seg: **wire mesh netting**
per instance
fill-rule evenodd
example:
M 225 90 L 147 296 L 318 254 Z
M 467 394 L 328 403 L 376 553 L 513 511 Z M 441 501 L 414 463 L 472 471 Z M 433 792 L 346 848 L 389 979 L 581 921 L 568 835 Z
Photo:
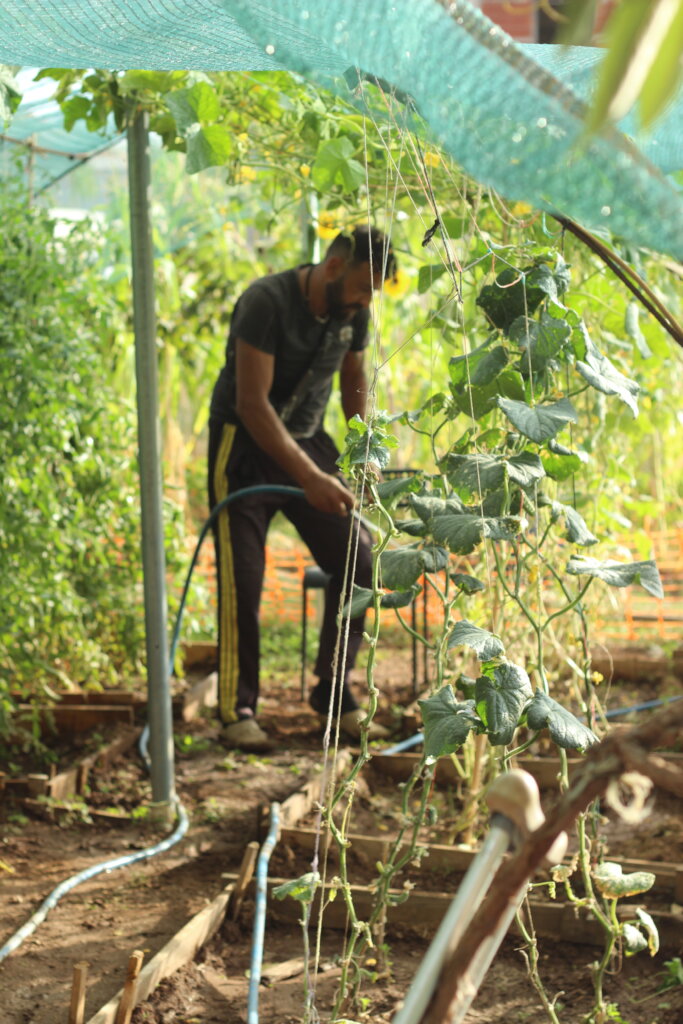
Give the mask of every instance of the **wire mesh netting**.
M 376 0 L 372 4 L 335 0 L 282 0 L 277 4 L 240 0 L 152 3 L 91 0 L 0 0 L 0 61 L 38 66 L 225 70 L 282 68 L 302 72 L 360 103 L 368 76 L 405 98 L 412 125 L 431 132 L 470 175 L 504 195 L 574 219 L 594 229 L 603 227 L 633 243 L 683 258 L 683 203 L 679 189 L 666 175 L 682 166 L 681 102 L 679 97 L 651 135 L 633 139 L 615 130 L 582 142 L 583 119 L 599 55 L 591 49 L 518 45 L 465 0 L 444 6 L 436 0 Z M 634 134 L 634 124 L 625 122 L 624 129 Z

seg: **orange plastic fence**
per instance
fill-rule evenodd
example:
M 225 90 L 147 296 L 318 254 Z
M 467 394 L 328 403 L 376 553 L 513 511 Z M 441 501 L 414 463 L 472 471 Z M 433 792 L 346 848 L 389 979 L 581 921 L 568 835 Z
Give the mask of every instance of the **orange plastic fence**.
M 648 534 L 661 577 L 665 596 L 661 599 L 654 598 L 638 586 L 619 589 L 605 586 L 599 608 L 591 610 L 591 634 L 600 638 L 627 641 L 683 641 L 683 526 L 662 531 L 650 530 Z M 261 609 L 264 620 L 300 622 L 302 613 L 303 579 L 305 568 L 314 564 L 307 548 L 294 542 L 287 549 L 268 546 L 266 553 L 266 569 Z M 210 603 L 215 606 L 215 566 L 213 545 L 209 542 L 204 545 L 195 572 L 203 585 L 204 597 L 208 589 Z M 426 617 L 428 625 L 438 624 L 442 613 L 437 595 L 429 588 L 418 597 L 416 612 L 419 627 Z M 453 570 L 477 575 L 476 558 L 454 558 Z M 308 616 L 312 621 L 317 614 L 316 601 L 308 601 Z M 191 610 L 199 611 L 198 600 L 190 595 L 188 603 Z M 628 538 L 623 538 L 623 545 L 628 548 Z

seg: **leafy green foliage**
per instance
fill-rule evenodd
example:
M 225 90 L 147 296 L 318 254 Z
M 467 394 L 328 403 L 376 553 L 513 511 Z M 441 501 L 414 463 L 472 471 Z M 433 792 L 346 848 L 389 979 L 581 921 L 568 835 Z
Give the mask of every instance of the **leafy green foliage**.
M 635 872 L 624 875 L 623 870 L 619 864 L 614 862 L 603 862 L 593 869 L 592 874 L 593 879 L 600 892 L 605 896 L 612 899 L 616 899 L 643 893 L 649 891 L 655 883 L 655 875 L 649 872 Z
M 583 556 L 576 555 L 570 560 L 567 566 L 567 572 L 573 575 L 586 575 L 598 578 L 612 586 L 623 587 L 638 583 L 649 593 L 658 598 L 663 598 L 664 594 L 660 576 L 656 564 L 653 560 L 640 561 L 631 563 L 623 563 L 611 560 L 601 561 Z
M 0 515 L 0 603 L 4 609 L 0 647 L 0 695 L 12 690 L 40 700 L 73 685 L 100 686 L 139 672 L 143 648 L 143 618 L 140 588 L 139 518 L 134 407 L 117 400 L 106 382 L 106 360 L 116 325 L 123 322 L 124 311 L 117 310 L 106 290 L 98 260 L 98 239 L 87 224 L 72 229 L 68 238 L 56 239 L 53 222 L 40 207 L 28 208 L 20 190 L 6 186 L 0 205 L 5 234 L 0 260 L 3 288 L 0 303 L 0 386 L 3 392 Z M 176 535 L 174 523 L 167 523 L 169 541 Z M 5 719 L 12 702 L 3 701 Z
M 386 427 L 390 421 L 390 416 L 380 413 L 370 426 L 362 421 L 360 417 L 356 415 L 348 423 L 349 429 L 344 450 L 338 462 L 344 472 L 349 472 L 353 466 L 364 466 L 368 463 L 373 464 L 381 470 L 389 464 L 391 450 L 396 448 L 398 443 L 395 437 L 387 432 Z
M 475 697 L 477 711 L 485 725 L 491 741 L 494 745 L 505 745 L 511 742 L 525 706 L 532 697 L 531 683 L 525 669 L 503 659 L 501 661 L 484 667 L 484 674 L 476 680 Z
M 480 722 L 474 711 L 474 701 L 456 702 L 451 685 L 446 685 L 433 695 L 418 702 L 422 713 L 424 728 L 424 752 L 427 757 L 436 758 L 456 751 L 464 742 L 472 729 L 480 726 Z
M 283 883 L 273 889 L 273 895 L 280 900 L 290 897 L 302 903 L 310 903 L 314 896 L 317 889 L 321 883 L 320 874 L 316 871 L 306 873 L 298 878 Z
M 462 620 L 455 625 L 448 637 L 448 649 L 463 645 L 472 649 L 481 661 L 489 661 L 503 654 L 505 649 L 500 638 L 486 630 L 476 626 L 467 620 Z
M 0 64 L 0 125 L 8 122 L 14 112 L 17 108 L 21 98 L 21 94 L 17 83 L 14 76 L 14 68 Z
M 570 422 L 576 422 L 578 418 L 576 411 L 568 399 L 563 398 L 556 402 L 548 405 L 531 406 L 526 403 L 502 397 L 497 400 L 500 408 L 513 425 L 527 438 L 540 444 L 551 439 Z
M 530 728 L 537 732 L 547 727 L 551 738 L 560 748 L 584 751 L 599 741 L 593 732 L 579 721 L 573 714 L 563 707 L 551 697 L 538 689 L 526 710 L 527 722 Z

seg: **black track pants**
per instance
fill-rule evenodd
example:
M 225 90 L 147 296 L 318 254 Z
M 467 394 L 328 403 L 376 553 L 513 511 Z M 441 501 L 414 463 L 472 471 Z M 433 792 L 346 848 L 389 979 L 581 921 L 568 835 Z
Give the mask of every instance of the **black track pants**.
M 266 536 L 271 519 L 279 509 L 290 520 L 309 549 L 317 565 L 330 575 L 315 672 L 322 679 L 332 679 L 338 633 L 337 616 L 342 603 L 342 592 L 350 534 L 352 530 L 351 566 L 357 541 L 354 582 L 363 587 L 371 587 L 371 540 L 368 532 L 354 517 L 329 515 L 315 510 L 304 498 L 268 494 L 236 499 L 219 514 L 214 530 L 218 584 L 219 712 L 224 723 L 237 720 L 237 709 L 248 708 L 256 712 L 259 689 L 259 608 L 264 577 Z M 297 485 L 253 442 L 243 427 L 211 421 L 209 439 L 209 498 L 211 509 L 222 499 L 246 487 L 261 484 Z M 337 449 L 328 435 L 321 431 L 311 438 L 298 441 L 299 445 L 324 472 L 336 472 Z M 343 643 L 340 647 L 337 678 L 345 682 L 353 665 L 362 639 L 364 616 L 351 620 L 345 661 L 342 665 Z

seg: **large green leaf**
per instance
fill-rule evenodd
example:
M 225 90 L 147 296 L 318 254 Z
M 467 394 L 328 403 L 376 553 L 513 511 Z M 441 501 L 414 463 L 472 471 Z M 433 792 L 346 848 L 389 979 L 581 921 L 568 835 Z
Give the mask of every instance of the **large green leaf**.
M 448 551 L 441 547 L 435 546 L 425 546 L 422 551 L 425 572 L 431 573 L 441 571 L 447 568 L 450 562 L 450 557 Z
M 493 335 L 476 348 L 464 354 L 453 356 L 449 361 L 448 367 L 450 380 L 453 385 L 465 385 L 471 382 L 472 376 L 479 364 L 490 350 Z
M 326 192 L 336 185 L 341 186 L 347 192 L 355 192 L 365 181 L 365 170 L 361 163 L 354 158 L 355 147 L 351 139 L 346 136 L 341 136 L 320 143 L 311 172 L 311 178 L 316 188 L 321 192 Z
M 593 869 L 591 874 L 597 888 L 603 896 L 614 899 L 626 897 L 649 891 L 655 883 L 656 876 L 649 872 L 641 871 L 624 875 L 621 865 L 615 862 L 603 862 Z
M 456 751 L 465 741 L 470 731 L 481 724 L 474 711 L 474 701 L 456 702 L 451 685 L 447 685 L 430 697 L 418 701 L 422 714 L 424 730 L 424 754 L 430 758 L 437 758 Z
M 535 453 L 526 450 L 506 460 L 508 478 L 523 489 L 528 489 L 545 476 L 545 470 L 541 458 Z
M 563 515 L 565 522 L 566 536 L 569 541 L 580 546 L 591 546 L 598 542 L 598 538 L 593 535 L 582 516 L 573 508 L 553 500 L 551 507 L 551 514 L 554 522 Z
M 630 408 L 634 416 L 638 416 L 638 397 L 641 387 L 635 382 L 630 380 L 618 371 L 606 356 L 600 353 L 586 333 L 586 361 L 577 361 L 576 366 L 580 374 L 597 390 L 607 395 L 616 395 Z
M 536 453 L 525 451 L 508 459 L 501 456 L 476 453 L 466 455 L 450 453 L 441 461 L 440 465 L 448 475 L 448 479 L 454 487 L 466 490 L 472 494 L 483 495 L 499 489 L 504 485 L 506 477 L 524 488 L 532 487 L 534 482 L 544 477 L 545 473 L 540 457 Z
M 346 617 L 355 618 L 363 614 L 373 603 L 374 592 L 370 589 L 354 584 L 352 590 L 351 600 L 345 603 L 341 614 Z M 395 609 L 409 605 L 422 588 L 414 584 L 405 590 L 382 592 L 379 605 L 384 608 Z
M 555 403 L 548 405 L 529 406 L 527 403 L 500 397 L 496 403 L 512 423 L 523 435 L 540 444 L 552 438 L 570 422 L 577 422 L 577 413 L 569 400 L 564 398 Z
M 542 373 L 557 366 L 557 358 L 561 353 L 571 335 L 571 328 L 566 320 L 554 318 L 543 312 L 539 320 L 532 320 L 523 316 L 514 321 L 510 328 L 509 336 L 511 341 L 524 351 L 517 366 L 525 376 Z
M 391 590 L 408 590 L 423 574 L 425 569 L 423 552 L 418 549 L 406 547 L 401 549 L 383 551 L 380 558 L 382 585 Z
M 464 512 L 465 507 L 462 501 L 456 496 L 445 499 L 432 495 L 422 496 L 410 495 L 409 500 L 411 507 L 424 523 L 429 523 L 436 516 L 448 514 L 456 514 Z
M 479 362 L 471 376 L 471 383 L 477 387 L 490 385 L 507 366 L 509 359 L 507 352 L 502 346 L 497 346 L 485 355 Z
M 463 489 L 473 494 L 485 494 L 500 487 L 505 479 L 505 468 L 502 458 L 493 455 L 476 453 L 470 454 L 455 454 L 449 453 L 440 464 L 448 474 L 448 479 L 454 487 Z
M 421 591 L 422 588 L 418 585 L 414 584 L 409 590 L 403 591 L 391 591 L 383 593 L 380 602 L 380 607 L 388 609 L 396 609 L 408 606 Z
M 457 587 L 467 595 L 471 595 L 482 591 L 486 588 L 484 583 L 471 575 L 459 573 L 452 573 L 450 577 Z
M 418 293 L 423 294 L 429 290 L 434 282 L 446 272 L 447 268 L 444 264 L 421 265 L 418 275 Z
M 498 636 L 473 624 L 467 620 L 461 620 L 454 627 L 448 637 L 447 645 L 449 650 L 457 646 L 467 646 L 475 652 L 481 661 L 489 661 L 500 656 L 505 650 L 504 645 Z
M 588 461 L 589 457 L 585 452 L 580 450 L 576 451 L 570 449 L 554 440 L 549 440 L 547 450 L 542 452 L 541 459 L 547 476 L 556 481 L 563 481 L 580 470 L 582 465 Z
M 290 897 L 302 903 L 309 903 L 313 898 L 321 880 L 319 872 L 315 871 L 306 873 L 298 878 L 283 883 L 273 889 L 273 896 L 280 900 Z
M 497 518 L 483 517 L 477 514 L 452 514 L 438 516 L 432 519 L 429 524 L 434 540 L 447 545 L 450 551 L 457 554 L 470 554 L 483 538 L 511 541 L 521 531 L 521 520 L 516 516 L 508 516 Z
M 498 377 L 487 385 L 471 386 L 465 384 L 457 385 L 451 384 L 454 405 L 461 412 L 477 420 L 488 414 L 497 405 L 497 400 L 500 395 L 519 401 L 523 400 L 525 396 L 524 382 L 520 373 L 509 366 L 500 373 Z
M 533 730 L 538 731 L 547 728 L 553 741 L 560 747 L 564 749 L 577 749 L 583 751 L 598 742 L 598 738 L 570 712 L 552 698 L 541 691 L 537 690 L 526 712 L 528 726 Z
M 428 532 L 428 524 L 422 520 L 417 520 L 410 520 L 396 521 L 395 525 L 398 530 L 413 537 L 425 537 Z
M 210 122 L 218 120 L 221 112 L 220 102 L 215 89 L 205 82 L 197 82 L 189 88 L 178 90 L 166 96 L 166 103 L 175 121 L 180 134 L 184 134 L 193 124 Z
M 193 174 L 212 166 L 222 166 L 228 162 L 233 153 L 233 137 L 228 127 L 223 125 L 212 125 L 195 129 L 191 127 L 187 135 L 187 147 L 186 168 L 187 174 Z
M 351 600 L 346 603 L 341 614 L 345 617 L 355 618 L 363 614 L 373 603 L 373 590 L 354 584 L 352 588 Z
M 615 587 L 625 587 L 638 582 L 647 592 L 656 597 L 663 598 L 664 594 L 658 569 L 654 560 L 650 560 L 627 563 L 623 563 L 611 560 L 601 561 L 584 556 L 572 556 L 567 566 L 567 571 L 573 575 L 588 575 L 598 578 Z
M 545 298 L 557 299 L 558 293 L 557 283 L 550 268 L 544 263 L 538 266 L 519 271 L 507 267 L 498 275 L 494 284 L 484 286 L 475 303 L 483 309 L 492 324 L 507 333 L 512 323 L 520 316 L 531 316 Z
M 417 492 L 421 485 L 421 476 L 414 475 L 404 478 L 400 477 L 382 482 L 377 485 L 377 493 L 383 505 L 389 507 L 395 502 L 411 493 Z
M 485 724 L 492 744 L 497 745 L 506 745 L 511 741 L 525 706 L 533 698 L 533 692 L 528 675 L 523 668 L 507 661 L 485 669 L 486 673 L 477 679 L 475 687 L 476 710 Z

